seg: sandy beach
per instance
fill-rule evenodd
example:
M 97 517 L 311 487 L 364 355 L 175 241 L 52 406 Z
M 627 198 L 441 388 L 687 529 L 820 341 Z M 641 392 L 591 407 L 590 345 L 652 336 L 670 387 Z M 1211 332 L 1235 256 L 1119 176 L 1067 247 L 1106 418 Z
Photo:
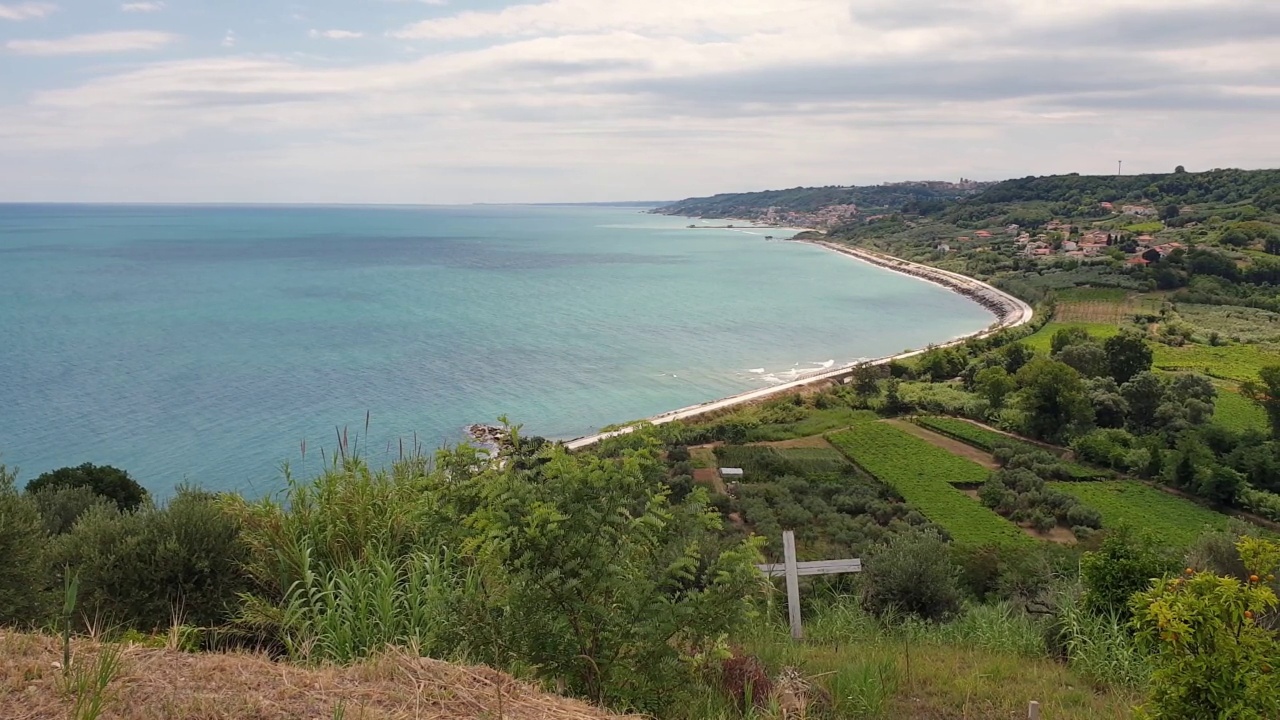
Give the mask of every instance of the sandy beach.
M 1002 330 L 1019 326 L 1031 322 L 1034 312 L 1030 305 L 988 284 L 964 275 L 822 240 L 802 240 L 855 259 L 941 286 L 977 302 L 992 312 L 997 320 L 981 331 L 936 344 L 931 347 L 945 347 L 959 344 L 974 338 L 986 337 Z M 658 424 L 687 419 L 784 394 L 805 387 L 840 381 L 850 376 L 855 368 L 868 365 L 877 365 L 918 355 L 930 349 L 923 348 L 866 361 L 856 361 L 804 378 L 671 411 L 645 419 L 642 423 Z M 627 426 L 616 430 L 582 437 L 564 442 L 571 451 L 587 447 L 605 439 L 632 432 L 636 426 Z

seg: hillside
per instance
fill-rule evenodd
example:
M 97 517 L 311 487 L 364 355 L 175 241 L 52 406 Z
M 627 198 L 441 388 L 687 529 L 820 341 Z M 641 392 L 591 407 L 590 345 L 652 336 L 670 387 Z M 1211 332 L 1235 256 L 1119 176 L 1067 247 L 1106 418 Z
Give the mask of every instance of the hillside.
M 483 717 L 538 720 L 603 720 L 620 717 L 579 701 L 546 694 L 531 685 L 489 668 L 460 666 L 392 651 L 355 666 L 313 668 L 275 663 L 260 655 L 182 652 L 141 646 L 105 646 L 87 641 L 74 641 L 72 670 L 65 678 L 60 669 L 62 650 L 60 640 L 46 636 L 12 633 L 0 635 L 0 717 L 16 720 L 47 720 L 88 717 L 74 711 L 75 695 L 62 691 L 66 684 L 77 685 L 85 673 L 97 674 L 103 658 L 119 660 L 101 692 L 85 694 L 102 699 L 103 717 L 115 720 L 151 720 L 157 718 L 200 718 L 204 720 L 282 720 L 300 718 L 359 718 L 363 720 L 468 720 Z
M 653 213 L 688 217 L 745 219 L 773 224 L 821 227 L 834 227 L 855 217 L 895 211 L 903 208 L 935 204 L 968 196 L 984 188 L 987 184 L 963 180 L 959 183 L 936 181 L 909 182 L 869 186 L 800 187 L 773 191 L 719 194 L 709 197 L 691 198 L 653 209 Z

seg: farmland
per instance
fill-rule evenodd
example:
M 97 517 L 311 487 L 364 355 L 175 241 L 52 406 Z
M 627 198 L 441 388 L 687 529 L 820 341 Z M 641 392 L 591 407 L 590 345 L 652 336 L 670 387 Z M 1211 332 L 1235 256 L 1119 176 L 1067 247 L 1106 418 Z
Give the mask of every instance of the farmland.
M 1228 526 L 1230 519 L 1186 499 L 1169 494 L 1135 481 L 1105 481 L 1101 482 L 1054 482 L 1049 484 L 1052 488 L 1076 497 L 1102 514 L 1104 527 L 1111 529 L 1126 526 L 1149 531 L 1164 541 L 1181 546 L 1188 546 L 1207 529 L 1222 530 Z
M 1268 428 L 1268 422 L 1265 412 L 1258 406 L 1231 388 L 1218 386 L 1218 395 L 1215 402 L 1214 422 L 1237 432 L 1253 429 L 1266 432 Z
M 1028 450 L 1049 452 L 1055 455 L 1061 455 L 1063 451 L 1059 448 L 1048 448 L 1026 441 L 956 418 L 932 416 L 923 416 L 915 419 L 916 423 L 926 428 L 990 453 L 1000 446 L 1013 447 L 1019 450 Z M 1060 467 L 1073 478 L 1086 479 L 1095 479 L 1101 477 L 1104 473 L 1073 462 L 1063 461 Z
M 952 483 L 981 483 L 987 479 L 989 473 L 980 466 L 939 449 L 884 423 L 867 423 L 830 435 L 828 439 L 858 465 L 892 487 L 930 520 L 945 528 L 958 543 L 973 545 L 990 544 L 1013 544 L 1030 542 L 1030 538 L 1015 526 L 954 487 Z
M 1094 337 L 1102 339 L 1118 334 L 1121 328 L 1117 325 L 1108 323 L 1066 322 L 1053 321 L 1048 323 L 1035 333 L 1027 337 L 1023 342 L 1037 351 L 1046 354 L 1050 353 L 1052 336 L 1059 330 L 1072 327 L 1077 327 L 1085 329 Z
M 1257 378 L 1259 370 L 1265 366 L 1280 364 L 1280 355 L 1254 345 L 1236 345 L 1220 346 L 1188 345 L 1178 348 L 1155 343 L 1154 348 L 1154 364 L 1157 368 L 1168 370 L 1196 371 L 1218 378 L 1240 382 Z

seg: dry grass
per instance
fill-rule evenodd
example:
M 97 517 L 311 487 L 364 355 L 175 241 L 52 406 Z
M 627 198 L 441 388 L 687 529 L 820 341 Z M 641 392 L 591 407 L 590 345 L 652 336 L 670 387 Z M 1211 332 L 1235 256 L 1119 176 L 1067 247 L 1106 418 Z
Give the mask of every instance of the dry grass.
M 489 668 L 459 666 L 392 651 L 356 667 L 303 668 L 248 654 L 194 654 L 132 646 L 123 650 L 122 669 L 110 688 L 111 697 L 102 720 L 280 720 L 302 718 L 360 720 L 446 720 L 461 719 L 596 720 L 618 717 L 579 701 L 544 693 L 536 687 Z M 64 689 L 60 641 L 53 637 L 0 632 L 0 717 L 9 720 L 60 720 L 70 717 L 74 699 Z M 73 663 L 93 662 L 102 647 L 87 641 L 75 641 Z
M 779 449 L 800 448 L 810 448 L 833 449 L 824 436 L 819 434 L 810 436 L 779 441 L 753 443 L 751 444 L 770 447 Z

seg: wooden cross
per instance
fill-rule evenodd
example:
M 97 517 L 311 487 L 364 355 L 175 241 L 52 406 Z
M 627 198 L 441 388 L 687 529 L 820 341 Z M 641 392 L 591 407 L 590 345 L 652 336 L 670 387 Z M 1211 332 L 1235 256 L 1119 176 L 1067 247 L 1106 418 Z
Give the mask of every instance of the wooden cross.
M 764 564 L 755 566 L 762 572 L 772 578 L 785 573 L 786 581 L 788 612 L 792 639 L 803 638 L 799 597 L 798 577 L 804 575 L 825 575 L 861 572 L 861 559 L 827 560 L 803 562 L 797 562 L 796 555 L 794 532 L 790 530 L 783 531 L 784 564 Z

